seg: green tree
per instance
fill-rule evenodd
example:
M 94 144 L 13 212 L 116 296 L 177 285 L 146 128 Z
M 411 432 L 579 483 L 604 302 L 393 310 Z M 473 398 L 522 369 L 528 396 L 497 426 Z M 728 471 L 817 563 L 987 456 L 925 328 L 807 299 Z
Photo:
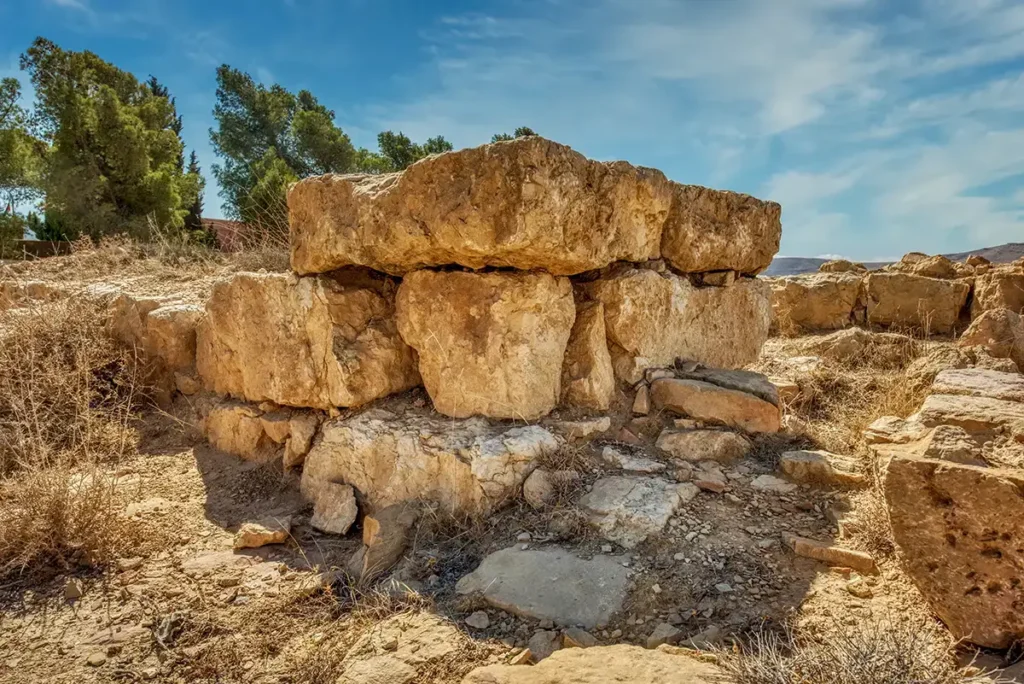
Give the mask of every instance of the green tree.
M 32 199 L 40 193 L 41 177 L 47 150 L 45 143 L 29 133 L 29 115 L 19 104 L 21 90 L 19 80 L 12 78 L 5 78 L 0 81 L 0 213 L 9 205 L 13 207 Z
M 515 129 L 513 136 L 506 133 L 501 133 L 493 135 L 491 139 L 491 143 L 502 141 L 509 141 L 517 138 L 537 135 L 530 127 L 519 127 Z
M 43 185 L 46 196 L 47 222 L 68 227 L 64 234 L 96 236 L 113 233 L 147 234 L 151 220 L 162 228 L 182 229 L 185 217 L 199 190 L 200 178 L 182 171 L 179 163 L 183 145 L 177 130 L 181 123 L 167 94 L 156 94 L 150 86 L 90 52 L 65 51 L 49 40 L 38 38 L 20 59 L 21 67 L 29 73 L 36 95 L 34 114 L 45 140 L 51 144 Z

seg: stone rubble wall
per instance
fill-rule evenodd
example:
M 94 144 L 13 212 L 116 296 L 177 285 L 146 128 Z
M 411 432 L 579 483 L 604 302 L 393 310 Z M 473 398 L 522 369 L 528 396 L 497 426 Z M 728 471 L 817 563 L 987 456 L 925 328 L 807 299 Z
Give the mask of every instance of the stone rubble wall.
M 855 325 L 912 330 L 943 335 L 960 332 L 987 312 L 1002 309 L 1017 313 L 1024 312 L 1024 260 L 1004 265 L 992 265 L 981 257 L 973 256 L 963 263 L 953 262 L 940 255 L 930 257 L 917 253 L 910 253 L 899 262 L 870 273 L 863 266 L 843 260 L 825 263 L 817 273 L 769 279 L 772 295 L 773 324 L 780 332 L 793 334 L 836 330 Z

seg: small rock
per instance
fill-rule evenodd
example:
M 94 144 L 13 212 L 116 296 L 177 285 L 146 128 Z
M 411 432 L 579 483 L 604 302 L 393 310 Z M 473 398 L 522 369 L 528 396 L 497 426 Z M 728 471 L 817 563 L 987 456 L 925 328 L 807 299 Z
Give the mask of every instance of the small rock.
M 562 647 L 558 632 L 546 630 L 540 630 L 529 639 L 528 648 L 532 655 L 534 662 L 540 662 Z
M 488 615 L 485 611 L 477 611 L 468 616 L 465 620 L 466 624 L 475 629 L 487 629 L 490 625 L 490 620 Z

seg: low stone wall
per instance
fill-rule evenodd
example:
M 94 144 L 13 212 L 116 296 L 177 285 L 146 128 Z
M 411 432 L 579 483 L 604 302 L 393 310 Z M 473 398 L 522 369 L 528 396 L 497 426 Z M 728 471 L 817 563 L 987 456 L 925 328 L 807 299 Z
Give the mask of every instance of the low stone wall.
M 819 273 L 771 278 L 773 322 L 779 331 L 796 333 L 834 330 L 855 325 L 908 329 L 943 335 L 961 331 L 987 311 L 1006 309 L 1016 313 L 1024 312 L 1024 262 L 995 266 L 980 257 L 970 257 L 966 263 L 952 262 L 941 256 L 927 257 L 913 252 L 895 264 L 871 273 L 859 265 L 843 261 L 825 263 Z

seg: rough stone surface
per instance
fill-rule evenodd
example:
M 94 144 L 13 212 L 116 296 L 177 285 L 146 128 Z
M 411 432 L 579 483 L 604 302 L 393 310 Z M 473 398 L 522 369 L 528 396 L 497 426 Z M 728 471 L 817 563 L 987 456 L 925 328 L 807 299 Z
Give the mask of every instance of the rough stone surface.
M 322 427 L 321 436 L 307 455 L 303 471 L 302 486 L 305 492 L 319 482 L 342 482 L 352 485 L 372 510 L 403 502 L 420 500 L 437 502 L 450 512 L 481 515 L 513 496 L 541 457 L 559 449 L 559 440 L 539 426 L 510 427 L 493 425 L 480 418 L 455 421 L 441 417 L 407 414 L 400 418 L 380 410 L 371 410 L 352 417 L 329 421 Z
M 560 399 L 562 365 L 576 312 L 569 280 L 542 273 L 483 273 L 416 271 L 405 277 L 398 291 L 397 318 L 402 337 L 419 352 L 419 370 L 436 409 L 447 416 L 462 417 L 478 414 L 494 417 L 530 420 L 544 416 L 553 409 Z
M 737 271 L 744 274 L 756 274 L 768 267 L 778 250 L 781 237 L 781 205 L 734 192 L 714 190 L 702 187 L 672 183 L 673 200 L 661 240 L 661 255 L 680 272 L 695 273 L 714 271 Z
M 491 665 L 474 670 L 463 680 L 463 684 L 605 684 L 611 682 L 622 684 L 709 684 L 723 682 L 721 671 L 714 665 L 683 655 L 675 655 L 658 650 L 650 651 L 637 646 L 621 644 L 587 649 L 564 649 L 555 653 L 540 664 L 530 667 L 510 665 Z
M 562 404 L 604 411 L 610 406 L 615 390 L 615 378 L 607 343 L 603 305 L 599 302 L 582 303 L 576 310 L 576 316 L 566 350 L 562 370 Z
M 476 269 L 488 266 L 546 270 L 557 275 L 569 275 L 606 266 L 615 261 L 642 261 L 659 256 L 662 231 L 673 199 L 671 185 L 661 172 L 620 162 L 595 162 L 566 147 L 535 135 L 426 158 L 397 174 L 369 175 L 328 175 L 304 179 L 293 186 L 288 195 L 292 269 L 302 274 L 330 271 L 346 265 L 360 265 L 398 275 L 424 267 L 458 264 Z
M 197 328 L 197 368 L 208 390 L 254 401 L 272 401 L 282 405 L 318 408 L 359 405 L 419 384 L 414 351 L 401 340 L 394 321 L 391 294 L 371 288 L 342 285 L 330 278 L 301 278 L 280 274 L 239 274 L 216 285 L 207 304 L 207 314 Z
M 782 453 L 779 464 L 780 469 L 786 477 L 797 483 L 849 487 L 865 486 L 868 482 L 865 475 L 855 472 L 856 463 L 853 459 L 822 451 L 801 450 Z
M 270 544 L 279 544 L 287 541 L 290 531 L 290 520 L 286 519 L 267 518 L 256 521 L 244 523 L 237 532 L 234 541 L 234 549 L 256 548 Z
M 974 298 L 972 305 L 972 316 L 976 318 L 986 311 L 997 309 L 1007 309 L 1018 314 L 1024 313 L 1024 271 L 996 270 L 975 278 Z
M 377 624 L 357 641 L 347 653 L 340 666 L 341 673 L 335 684 L 407 684 L 443 667 L 455 665 L 468 641 L 459 630 L 438 616 L 428 613 L 402 613 Z
M 1021 576 L 1024 559 L 1024 471 L 989 469 L 924 459 L 894 458 L 888 466 L 884 490 L 895 539 L 901 550 L 905 568 L 934 611 L 946 624 L 954 636 L 988 648 L 1005 648 L 1024 636 L 1024 583 Z
M 1024 369 L 1024 317 L 1007 309 L 990 309 L 978 315 L 957 342 L 961 348 L 981 347 L 992 357 L 999 359 L 1010 359 L 1020 368 Z
M 656 446 L 677 459 L 693 463 L 705 461 L 714 461 L 720 463 L 732 463 L 742 458 L 750 451 L 751 443 L 741 435 L 732 432 L 717 430 L 672 430 L 666 429 L 659 435 Z
M 480 594 L 491 605 L 520 616 L 550 621 L 563 626 L 582 626 L 588 630 L 606 623 L 620 610 L 627 591 L 629 571 L 614 558 L 603 555 L 594 556 L 592 560 L 584 560 L 557 546 L 523 551 L 518 546 L 498 551 L 485 557 L 478 568 L 457 582 L 456 592 L 461 595 Z
M 314 528 L 329 533 L 342 535 L 347 533 L 349 529 L 356 519 L 358 513 L 358 509 L 353 488 L 346 484 L 327 481 L 322 481 L 306 485 L 304 492 L 315 503 L 310 523 Z
M 971 288 L 968 283 L 956 280 L 942 280 L 903 273 L 871 273 L 864 279 L 864 284 L 867 307 L 867 320 L 870 324 L 885 326 L 905 326 L 940 334 L 950 333 L 957 325 Z
M 648 269 L 625 267 L 612 269 L 611 273 L 584 286 L 589 295 L 604 304 L 606 329 L 616 377 L 631 383 L 639 382 L 646 368 L 671 365 L 676 358 L 688 359 L 710 366 L 728 368 L 742 367 L 755 361 L 767 336 L 771 317 L 769 285 L 759 279 L 744 279 L 727 288 L 696 288 L 686 279 L 670 273 L 661 273 Z
M 841 329 L 853 324 L 853 311 L 857 304 L 863 277 L 852 273 L 820 273 L 771 279 L 772 309 L 776 326 L 783 331 L 804 332 Z
M 781 415 L 777 406 L 747 393 L 724 388 L 701 381 L 667 378 L 662 378 L 652 382 L 651 393 L 653 404 L 656 408 L 671 410 L 698 420 L 722 424 L 750 432 L 777 432 L 780 427 Z
M 592 490 L 580 499 L 579 507 L 588 514 L 589 520 L 605 538 L 627 548 L 632 548 L 650 536 L 663 530 L 671 516 L 683 502 L 679 489 L 680 485 L 658 478 L 623 476 L 614 476 L 601 479 L 594 483 Z

